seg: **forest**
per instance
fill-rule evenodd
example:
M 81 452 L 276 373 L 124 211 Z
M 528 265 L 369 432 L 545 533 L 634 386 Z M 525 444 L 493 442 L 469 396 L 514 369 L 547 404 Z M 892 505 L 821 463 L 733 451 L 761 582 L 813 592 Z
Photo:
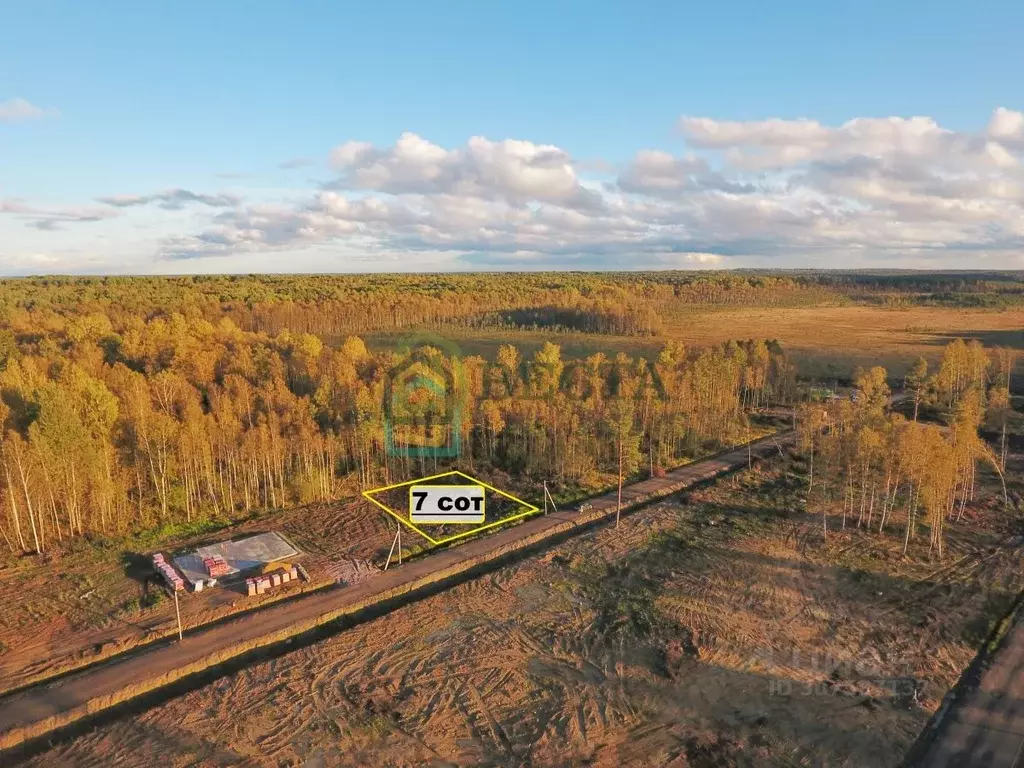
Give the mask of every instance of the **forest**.
M 0 380 L 2 535 L 11 552 L 41 552 L 71 536 L 109 535 L 212 516 L 219 517 L 330 498 L 363 484 L 401 481 L 424 469 L 424 457 L 385 449 L 385 390 L 389 374 L 403 361 L 401 352 L 374 354 L 354 335 L 333 349 L 310 333 L 244 331 L 227 315 L 214 323 L 200 316 L 155 311 L 148 320 L 121 309 L 83 313 L 45 307 L 18 308 L 8 314 Z M 793 397 L 794 379 L 781 348 L 771 342 L 749 341 L 694 351 L 669 343 L 654 360 L 597 354 L 578 361 L 563 361 L 558 344 L 548 343 L 526 360 L 514 345 L 502 345 L 495 360 L 452 357 L 427 344 L 421 352 L 452 373 L 460 421 L 445 428 L 459 430 L 463 464 L 569 483 L 623 464 L 627 476 L 644 465 L 652 473 L 706 447 L 743 439 L 747 425 L 745 407 Z M 417 386 L 405 403 L 405 430 L 433 430 L 429 387 Z
M 902 525 L 904 554 L 919 528 L 927 527 L 930 551 L 942 557 L 946 524 L 962 520 L 967 503 L 975 498 L 978 464 L 990 466 L 1001 480 L 1006 466 L 1008 422 L 1012 412 L 1010 384 L 1015 361 L 1014 351 L 1001 348 L 986 351 L 978 341 L 965 342 L 958 339 L 947 344 L 937 370 L 930 372 L 927 360 L 919 358 L 905 379 L 906 395 L 912 414 L 909 418 L 890 408 L 890 389 L 884 367 L 857 372 L 854 398 L 802 404 L 799 410 L 799 438 L 809 462 L 808 484 L 815 503 L 820 504 L 823 535 L 828 534 L 828 513 L 841 503 L 841 526 L 883 532 L 889 527 Z M 979 436 L 982 426 L 989 426 L 1001 437 L 995 450 Z
M 497 330 L 519 328 L 637 336 L 655 336 L 665 323 L 695 308 L 798 307 L 855 304 L 898 306 L 1006 307 L 1024 304 L 1024 275 L 1012 273 L 734 272 L 661 272 L 603 273 L 564 272 L 488 274 L 191 276 L 187 277 L 39 277 L 0 281 L 0 329 L 24 311 L 82 317 L 96 312 L 107 316 L 117 326 L 171 312 L 215 322 L 227 316 L 242 331 L 309 333 L 337 337 L 418 327 L 441 331 L 452 328 Z
M 436 466 L 438 456 L 409 447 L 458 443 L 462 464 L 485 473 L 505 473 L 518 483 L 549 482 L 568 488 L 596 487 L 601 476 L 650 474 L 750 436 L 749 409 L 797 401 L 795 369 L 778 343 L 767 338 L 689 347 L 658 334 L 662 323 L 692 307 L 774 307 L 893 301 L 928 301 L 947 294 L 969 306 L 978 295 L 1012 302 L 1023 284 L 1017 274 L 942 274 L 656 272 L 326 276 L 208 276 L 152 278 L 34 278 L 0 281 L 0 533 L 10 553 L 39 552 L 79 537 L 101 537 L 336 498 L 372 484 L 399 482 Z M 884 368 L 860 374 L 858 398 L 808 406 L 800 412 L 802 442 L 812 457 L 810 495 L 824 505 L 843 503 L 843 524 L 886 529 L 902 514 L 908 541 L 926 520 L 941 551 L 941 520 L 954 519 L 974 491 L 976 461 L 990 458 L 977 428 L 1009 413 L 1010 352 L 984 350 L 974 341 L 951 343 L 934 373 L 922 359 L 906 382 L 915 399 L 913 420 L 887 410 L 888 384 Z M 487 357 L 447 351 L 443 331 L 471 327 L 496 340 L 508 329 L 541 329 L 551 340 L 527 352 L 510 340 Z M 654 353 L 564 356 L 557 334 L 562 332 L 662 338 Z M 439 341 L 420 343 L 418 374 L 393 402 L 396 373 L 410 354 L 394 345 L 374 352 L 365 342 L 366 333 L 414 330 Z

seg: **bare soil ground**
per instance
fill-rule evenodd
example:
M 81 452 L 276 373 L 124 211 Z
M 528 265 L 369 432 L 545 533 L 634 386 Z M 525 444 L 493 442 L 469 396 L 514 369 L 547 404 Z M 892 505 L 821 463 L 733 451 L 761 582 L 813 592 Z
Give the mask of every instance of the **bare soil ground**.
M 108 543 L 96 546 L 80 540 L 65 549 L 0 562 L 0 694 L 85 666 L 176 633 L 174 605 L 152 570 L 147 553 L 180 551 L 211 542 L 271 530 L 283 532 L 297 547 L 309 580 L 290 584 L 258 597 L 246 597 L 241 586 L 179 593 L 182 622 L 186 629 L 270 604 L 329 584 L 350 567 L 351 559 L 383 563 L 392 544 L 396 522 L 363 498 L 347 496 L 337 502 L 306 505 L 265 514 L 203 535 L 155 537 L 155 541 Z M 615 476 L 595 472 L 590 485 L 554 491 L 556 495 L 574 498 L 614 487 Z M 788 418 L 766 412 L 757 417 L 749 437 L 754 439 L 788 427 Z M 406 530 L 402 548 L 407 555 L 430 548 L 430 544 Z M 488 503 L 492 511 L 516 511 L 513 504 L 492 494 Z M 488 480 L 505 488 L 516 488 L 506 475 L 486 473 Z M 407 497 L 402 489 L 387 500 L 400 509 Z
M 131 648 L 175 631 L 174 603 L 157 584 L 145 580 L 153 573 L 142 553 L 134 548 L 94 548 L 85 544 L 56 556 L 22 558 L 0 569 L 0 693 Z M 219 588 L 197 594 L 181 593 L 180 605 L 183 625 L 193 626 L 281 599 L 329 582 L 333 562 L 345 558 L 380 558 L 381 549 L 386 553 L 394 532 L 382 515 L 363 502 L 351 501 L 298 507 L 236 525 L 212 535 L 176 539 L 165 543 L 164 551 L 191 547 L 208 541 L 268 530 L 280 530 L 305 553 L 300 559 L 313 581 L 290 585 L 257 598 L 247 598 L 237 591 Z
M 894 766 L 975 653 L 986 632 L 1022 587 L 1019 520 L 1002 509 L 989 485 L 971 510 L 968 523 L 952 527 L 946 558 L 931 561 L 921 537 L 903 559 L 898 531 L 872 535 L 850 528 L 821 539 L 819 517 L 802 510 L 803 478 L 779 461 L 691 494 L 687 502 L 663 502 L 628 518 L 619 530 L 608 527 L 280 658 L 259 664 L 139 715 L 110 723 L 32 759 L 32 766 L 501 765 L 700 766 L 767 765 Z
M 78 540 L 67 549 L 0 562 L 0 694 L 100 660 L 176 633 L 174 604 L 155 577 L 146 553 L 180 551 L 214 541 L 270 530 L 282 531 L 302 552 L 297 561 L 303 565 L 311 580 L 287 585 L 259 597 L 246 597 L 240 587 L 179 593 L 182 622 L 186 629 L 250 610 L 332 583 L 352 558 L 383 564 L 394 536 L 396 522 L 366 500 L 349 496 L 336 502 L 306 505 L 266 514 L 204 535 L 171 537 L 155 542 L 94 545 Z M 407 555 L 431 546 L 407 531 L 402 544 Z M 760 426 L 751 433 L 754 438 L 779 428 L 781 420 L 769 421 L 771 426 Z M 593 490 L 610 488 L 615 481 L 609 476 L 599 476 Z

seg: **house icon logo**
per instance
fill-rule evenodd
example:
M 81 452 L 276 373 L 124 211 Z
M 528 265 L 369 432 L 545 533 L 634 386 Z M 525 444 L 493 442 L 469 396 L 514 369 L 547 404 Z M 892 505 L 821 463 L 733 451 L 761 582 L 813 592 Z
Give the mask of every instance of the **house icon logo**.
M 451 341 L 431 334 L 418 334 L 403 340 L 399 351 L 400 359 L 387 373 L 384 395 L 384 425 L 385 449 L 391 456 L 449 458 L 461 455 L 463 416 L 463 401 L 466 391 L 460 351 Z

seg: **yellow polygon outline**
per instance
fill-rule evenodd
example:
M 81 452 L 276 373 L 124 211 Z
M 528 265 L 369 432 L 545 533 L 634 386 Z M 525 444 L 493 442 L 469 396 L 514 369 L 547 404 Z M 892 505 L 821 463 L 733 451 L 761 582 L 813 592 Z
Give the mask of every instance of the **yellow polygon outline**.
M 478 520 L 473 520 L 465 522 L 458 522 L 452 521 L 444 523 L 431 523 L 429 524 L 437 524 L 470 525 L 483 523 L 486 518 L 486 495 L 484 495 L 483 502 Z M 480 483 L 476 482 L 472 486 L 468 485 L 427 485 L 421 486 L 433 489 L 442 489 L 446 488 L 453 489 L 459 489 L 477 487 L 482 489 L 483 487 Z M 413 514 L 412 503 L 412 493 L 417 486 L 415 483 L 409 486 L 410 512 L 410 522 L 412 519 Z
M 463 538 L 507 523 L 527 517 L 540 511 L 539 508 L 513 495 L 494 487 L 458 470 L 433 475 L 364 491 L 361 495 L 385 511 L 399 522 L 422 536 L 435 546 Z M 514 501 L 526 507 L 526 511 L 464 532 L 440 539 L 435 539 L 417 526 L 372 496 L 374 494 L 445 477 L 458 475 L 473 483 Z

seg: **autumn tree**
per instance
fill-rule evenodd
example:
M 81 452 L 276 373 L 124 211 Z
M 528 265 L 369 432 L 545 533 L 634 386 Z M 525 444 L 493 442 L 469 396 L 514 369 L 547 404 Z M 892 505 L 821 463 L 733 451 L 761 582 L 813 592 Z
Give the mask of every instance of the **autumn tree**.
M 915 362 L 906 377 L 905 383 L 905 387 L 912 395 L 914 408 L 913 415 L 913 421 L 917 422 L 920 407 L 926 391 L 929 379 L 928 374 L 928 361 L 923 357 L 919 357 Z

